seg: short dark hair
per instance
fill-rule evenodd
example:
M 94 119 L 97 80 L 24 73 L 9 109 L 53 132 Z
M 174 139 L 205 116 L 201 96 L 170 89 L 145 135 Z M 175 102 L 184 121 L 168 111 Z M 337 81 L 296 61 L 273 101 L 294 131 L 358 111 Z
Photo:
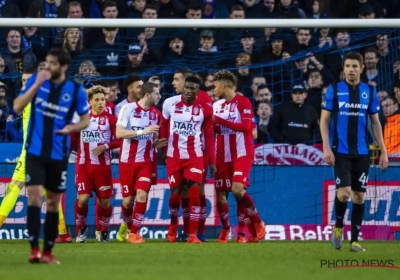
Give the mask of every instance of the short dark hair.
M 233 13 L 235 11 L 244 11 L 244 10 L 243 6 L 239 5 L 233 5 L 230 10 L 230 13 Z
M 355 60 L 359 61 L 361 67 L 362 65 L 363 67 L 364 62 L 363 57 L 360 53 L 356 52 L 350 52 L 348 53 L 347 53 L 343 61 L 344 62 L 349 59 L 350 60 Z
M 7 31 L 7 37 L 11 31 L 15 31 L 20 33 L 21 36 L 22 32 L 22 29 L 18 28 L 9 28 Z
M 146 12 L 144 11 L 148 9 L 153 10 L 155 10 L 157 13 L 158 15 L 158 10 L 157 6 L 156 6 L 152 4 L 146 4 L 142 12 L 142 13 Z
M 102 6 L 102 10 L 103 12 L 106 8 L 111 7 L 117 7 L 117 11 L 118 10 L 117 3 L 114 1 L 105 1 Z
M 57 57 L 58 61 L 61 66 L 68 65 L 70 64 L 71 60 L 71 56 L 69 52 L 64 48 L 54 48 L 50 50 L 47 55 L 51 55 Z
M 175 74 L 182 74 L 183 78 L 187 79 L 186 78 L 193 75 L 192 71 L 190 69 L 186 68 L 180 68 L 175 70 Z
M 196 3 L 192 3 L 194 2 L 190 3 L 187 5 L 186 6 L 186 13 L 190 10 L 195 10 L 195 11 L 199 10 L 202 11 L 202 6 L 200 4 Z
M 132 84 L 134 83 L 142 80 L 142 77 L 140 75 L 136 74 L 132 74 L 128 75 L 126 79 L 124 81 L 124 87 L 126 88 Z
M 394 104 L 398 104 L 398 103 L 397 99 L 393 96 L 392 95 L 388 95 L 384 97 L 381 102 L 386 101 L 384 100 L 389 100 L 393 101 Z
M 195 76 L 194 75 L 186 77 L 185 82 L 186 84 L 186 82 L 190 82 L 196 84 L 201 85 L 201 83 L 200 79 L 199 79 Z
M 297 35 L 300 31 L 301 30 L 307 31 L 311 34 L 312 33 L 310 29 L 308 28 L 301 27 L 299 28 L 298 28 L 296 33 Z
M 379 54 L 376 48 L 372 47 L 367 47 L 369 48 L 366 48 L 364 52 L 364 57 L 366 53 L 374 53 L 377 59 L 379 56 Z
M 143 84 L 140 90 L 139 95 L 140 93 L 140 98 L 142 98 L 148 93 L 152 93 L 154 89 L 154 88 L 158 88 L 158 86 L 153 83 L 149 82 L 147 82 Z

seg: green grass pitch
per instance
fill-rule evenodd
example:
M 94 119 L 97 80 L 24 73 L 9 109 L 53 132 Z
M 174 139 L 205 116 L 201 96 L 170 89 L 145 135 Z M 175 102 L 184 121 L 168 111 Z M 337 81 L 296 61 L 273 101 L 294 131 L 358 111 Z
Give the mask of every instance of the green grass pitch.
M 93 240 L 89 241 L 85 244 L 57 244 L 54 253 L 61 262 L 61 266 L 52 266 L 40 264 L 28 264 L 29 245 L 27 240 L 10 241 L 0 240 L 0 279 L 9 280 L 25 279 L 30 280 L 103 280 L 133 279 L 138 280 L 215 280 L 256 280 L 273 279 L 316 280 L 320 279 L 391 280 L 400 279 L 400 269 L 376 268 L 369 267 L 332 269 L 325 267 L 321 268 L 321 261 L 326 260 L 335 261 L 346 260 L 369 261 L 377 260 L 381 261 L 393 260 L 395 266 L 400 266 L 400 243 L 392 242 L 362 242 L 368 251 L 361 253 L 353 253 L 348 251 L 350 245 L 346 241 L 340 251 L 334 250 L 328 242 L 288 241 L 272 241 L 259 244 L 238 244 L 234 243 L 220 244 L 215 241 L 203 244 L 169 243 L 163 240 L 149 240 L 144 244 L 139 245 L 122 243 L 115 241 L 108 243 L 98 243 Z

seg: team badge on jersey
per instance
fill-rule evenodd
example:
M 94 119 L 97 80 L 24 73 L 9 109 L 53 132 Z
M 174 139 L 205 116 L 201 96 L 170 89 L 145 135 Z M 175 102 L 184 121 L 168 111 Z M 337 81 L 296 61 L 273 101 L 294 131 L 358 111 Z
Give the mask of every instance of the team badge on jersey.
M 139 112 L 135 110 L 134 113 L 134 118 L 141 118 L 141 112 Z
M 106 120 L 105 117 L 100 117 L 99 120 L 99 125 L 105 125 L 106 124 Z
M 230 112 L 234 112 L 237 106 L 237 103 L 232 103 L 230 106 Z
M 193 115 L 198 116 L 200 112 L 200 108 L 198 106 L 194 106 L 192 112 Z
M 151 111 L 150 114 L 149 118 L 151 119 L 149 120 L 156 120 L 156 116 L 154 111 Z

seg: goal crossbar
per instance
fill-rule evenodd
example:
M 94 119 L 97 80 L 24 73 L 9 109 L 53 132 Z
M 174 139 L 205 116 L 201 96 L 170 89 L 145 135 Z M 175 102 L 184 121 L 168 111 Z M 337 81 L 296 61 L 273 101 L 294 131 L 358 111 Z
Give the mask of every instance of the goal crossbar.
M 59 18 L 54 19 L 40 18 L 0 18 L 0 27 L 77 27 L 100 28 L 145 28 L 149 27 L 158 28 L 267 28 L 296 28 L 300 27 L 309 28 L 313 28 L 317 27 L 324 28 L 400 28 L 400 19 L 236 19 L 176 19 L 81 19 Z

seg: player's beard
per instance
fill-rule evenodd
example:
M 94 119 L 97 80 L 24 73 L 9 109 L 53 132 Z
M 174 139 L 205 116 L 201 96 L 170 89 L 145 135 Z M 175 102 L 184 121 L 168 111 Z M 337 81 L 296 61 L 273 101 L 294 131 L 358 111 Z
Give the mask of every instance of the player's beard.
M 51 79 L 53 80 L 58 79 L 61 75 L 61 70 L 59 70 L 54 72 L 53 71 Z

